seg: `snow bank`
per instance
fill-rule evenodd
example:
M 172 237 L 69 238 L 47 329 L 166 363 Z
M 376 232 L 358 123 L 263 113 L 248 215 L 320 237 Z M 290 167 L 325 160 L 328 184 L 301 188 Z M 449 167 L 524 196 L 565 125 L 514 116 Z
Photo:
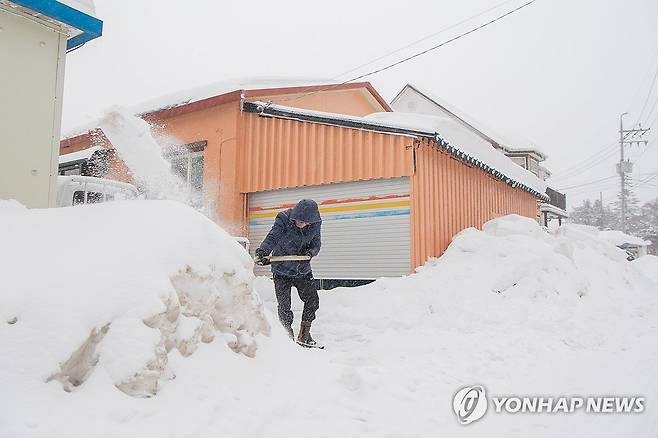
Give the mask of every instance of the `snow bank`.
M 658 284 L 658 256 L 652 255 L 646 255 L 636 259 L 632 262 L 632 266 L 641 272 L 647 277 Z
M 173 349 L 185 357 L 195 352 L 200 342 L 210 342 L 219 335 L 233 351 L 254 357 L 257 349 L 256 335 L 270 333 L 261 302 L 252 289 L 252 260 L 233 238 L 205 217 L 182 204 L 164 201 L 130 201 L 46 210 L 27 210 L 12 202 L 0 203 L 0 315 L 0 386 L 6 395 L 34 391 L 48 382 L 57 381 L 65 391 L 75 391 L 100 367 L 118 389 L 132 396 L 149 396 L 157 393 L 168 374 L 167 363 Z
M 658 284 L 647 278 L 637 264 L 648 257 L 627 263 L 624 253 L 587 227 L 565 226 L 549 235 L 528 217 L 508 216 L 490 221 L 480 230 L 469 228 L 458 234 L 442 257 L 433 259 L 411 276 L 383 279 L 362 287 L 321 291 L 320 309 L 312 330 L 315 338 L 328 346 L 326 350 L 305 350 L 288 341 L 275 318 L 276 302 L 271 279 L 260 277 L 252 280 L 248 257 L 202 216 L 167 202 L 157 202 L 151 213 L 143 201 L 128 203 L 78 209 L 77 231 L 65 225 L 74 208 L 55 211 L 27 211 L 15 205 L 0 210 L 1 239 L 9 239 L 10 254 L 3 254 L 0 280 L 0 346 L 0 436 L 102 436 L 289 437 L 301 434 L 312 437 L 534 436 L 656 436 L 658 385 L 654 370 L 658 359 Z M 491 395 L 643 395 L 648 409 L 643 414 L 494 414 L 492 405 L 484 418 L 465 427 L 459 424 L 452 410 L 453 394 L 465 385 L 483 384 Z M 43 383 L 76 351 L 83 358 L 92 344 L 99 358 L 85 382 L 67 394 L 57 382 Z M 143 387 L 160 375 L 160 392 L 148 399 L 129 397 L 114 388 L 134 392 L 135 379 L 124 380 L 138 368 Z M 293 290 L 294 327 L 297 332 L 302 305 Z M 251 353 L 252 341 L 259 347 L 254 359 L 231 349 Z M 213 334 L 229 342 L 230 348 L 223 342 L 202 343 Z M 262 337 L 268 320 L 273 321 L 271 337 Z M 265 312 L 251 292 L 251 286 L 263 298 Z M 211 294 L 203 286 L 209 277 L 216 287 Z M 99 258 L 83 257 L 93 245 Z M 211 325 L 202 311 L 213 308 Z M 161 351 L 169 351 L 163 368 Z M 50 236 L 57 231 L 69 238 Z
M 620 246 L 626 244 L 636 245 L 641 246 L 647 246 L 651 244 L 651 241 L 646 241 L 638 237 L 630 235 L 618 230 L 609 230 L 605 231 L 600 231 L 599 234 L 602 238 L 616 246 Z

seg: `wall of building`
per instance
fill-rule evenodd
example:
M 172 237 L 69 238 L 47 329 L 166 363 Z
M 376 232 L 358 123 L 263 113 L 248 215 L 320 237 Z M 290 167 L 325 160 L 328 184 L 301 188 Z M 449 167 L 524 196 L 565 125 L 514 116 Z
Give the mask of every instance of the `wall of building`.
M 0 162 L 0 199 L 16 199 L 29 207 L 47 207 L 56 205 L 56 183 L 66 45 L 67 37 L 59 28 L 23 15 L 19 10 L 0 4 L 0 27 L 2 31 L 0 42 L 0 50 L 3 60 L 1 68 L 0 95 L 2 99 L 0 106 L 0 119 L 3 123 L 0 132 L 0 148 L 2 155 Z
M 203 190 L 204 202 L 209 210 L 215 212 L 215 220 L 219 223 L 230 233 L 237 236 L 243 236 L 243 213 L 246 207 L 245 203 L 246 199 L 238 190 L 237 183 L 239 172 L 237 160 L 237 126 L 240 112 L 238 100 L 225 104 L 179 115 L 158 121 L 151 121 L 156 135 L 170 136 L 167 142 L 174 144 L 186 144 L 204 140 L 208 142 L 204 151 L 204 177 Z
M 440 149 L 428 139 L 417 142 L 415 150 L 415 173 L 411 180 L 412 265 L 417 266 L 424 264 L 428 257 L 441 255 L 445 251 L 454 235 L 467 227 L 481 227 L 486 221 L 499 216 L 513 213 L 536 219 L 538 212 L 537 199 L 529 193 L 512 187 L 496 179 L 477 168 L 462 162 Z
M 380 178 L 391 178 L 411 175 L 413 171 L 412 147 L 414 139 L 410 137 L 373 132 L 328 125 L 276 118 L 262 117 L 252 113 L 242 113 L 244 142 L 239 148 L 238 162 L 242 171 L 238 176 L 238 187 L 240 192 L 245 193 L 284 188 Z

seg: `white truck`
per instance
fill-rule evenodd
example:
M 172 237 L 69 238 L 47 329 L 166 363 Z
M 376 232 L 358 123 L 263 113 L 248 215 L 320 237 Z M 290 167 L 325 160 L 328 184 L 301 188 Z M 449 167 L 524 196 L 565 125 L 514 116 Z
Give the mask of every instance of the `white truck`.
M 117 200 L 128 200 L 138 198 L 139 194 L 137 188 L 130 184 L 110 179 L 76 175 L 74 176 L 58 176 L 58 189 L 56 207 L 63 207 L 82 204 L 96 203 Z

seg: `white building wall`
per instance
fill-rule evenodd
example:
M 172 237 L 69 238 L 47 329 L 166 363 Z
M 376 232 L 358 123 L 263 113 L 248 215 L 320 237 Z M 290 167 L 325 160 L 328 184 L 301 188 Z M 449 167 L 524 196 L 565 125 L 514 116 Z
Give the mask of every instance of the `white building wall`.
M 29 207 L 45 207 L 54 206 L 56 198 L 56 185 L 65 59 L 67 35 L 54 25 L 22 14 L 19 10 L 0 4 L 0 53 L 7 62 L 1 62 L 0 74 L 0 199 L 16 199 Z

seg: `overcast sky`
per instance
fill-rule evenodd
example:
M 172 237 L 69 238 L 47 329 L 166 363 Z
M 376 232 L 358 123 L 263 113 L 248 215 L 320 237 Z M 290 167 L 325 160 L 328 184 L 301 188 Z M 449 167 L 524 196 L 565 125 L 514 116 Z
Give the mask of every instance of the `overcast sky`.
M 359 2 L 259 1 L 246 2 L 146 0 L 96 0 L 96 13 L 104 22 L 104 36 L 67 55 L 63 125 L 64 132 L 94 117 L 111 104 L 134 104 L 166 93 L 233 77 L 254 76 L 322 77 L 346 80 L 435 45 L 522 4 L 526 0 L 509 0 L 495 10 L 344 76 L 338 75 L 499 4 L 502 0 Z M 550 185 L 554 187 L 569 187 L 614 176 L 620 149 L 611 147 L 619 138 L 619 114 L 628 111 L 625 122 L 628 127 L 637 121 L 658 67 L 658 0 L 538 0 L 530 6 L 467 37 L 394 68 L 367 78 L 389 102 L 407 81 L 424 88 L 499 131 L 519 134 L 533 140 L 549 157 L 545 165 L 556 174 Z M 631 158 L 637 160 L 633 176 L 639 182 L 658 170 L 658 104 L 644 126 L 654 121 L 649 146 L 627 148 Z M 618 178 L 613 178 L 566 190 L 571 205 L 603 193 L 605 203 L 614 201 L 619 184 Z M 658 178 L 635 189 L 642 201 L 658 197 Z M 644 120 L 658 98 L 658 80 L 645 108 Z M 603 150 L 596 160 L 587 160 L 575 171 L 569 168 Z

